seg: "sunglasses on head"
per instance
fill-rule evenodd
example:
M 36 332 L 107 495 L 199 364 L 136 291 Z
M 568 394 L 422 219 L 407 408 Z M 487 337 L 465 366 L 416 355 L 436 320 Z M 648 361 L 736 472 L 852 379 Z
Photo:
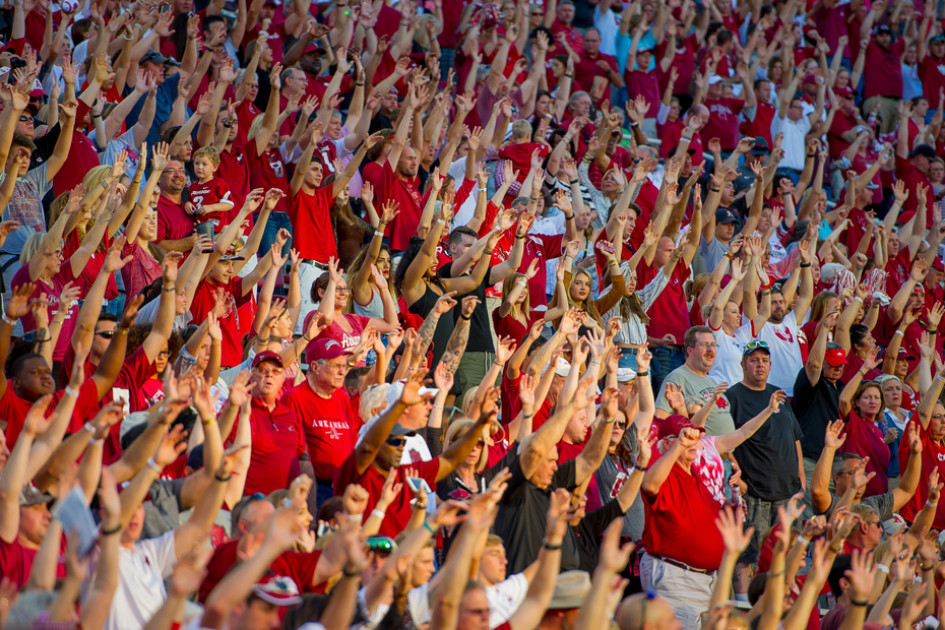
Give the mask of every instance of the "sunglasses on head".
M 382 536 L 372 536 L 367 539 L 367 544 L 370 551 L 392 553 L 396 548 L 396 544 L 391 538 Z

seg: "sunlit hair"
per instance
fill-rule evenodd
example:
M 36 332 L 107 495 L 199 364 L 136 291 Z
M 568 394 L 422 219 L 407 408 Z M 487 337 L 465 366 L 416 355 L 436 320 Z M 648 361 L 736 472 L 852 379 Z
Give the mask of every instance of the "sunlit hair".
M 467 418 L 464 418 L 453 421 L 445 432 L 443 445 L 444 451 L 448 449 L 451 444 L 456 441 L 471 428 L 477 424 L 472 420 Z M 488 458 L 488 447 L 484 444 L 475 465 L 476 472 L 481 472 L 485 469 Z

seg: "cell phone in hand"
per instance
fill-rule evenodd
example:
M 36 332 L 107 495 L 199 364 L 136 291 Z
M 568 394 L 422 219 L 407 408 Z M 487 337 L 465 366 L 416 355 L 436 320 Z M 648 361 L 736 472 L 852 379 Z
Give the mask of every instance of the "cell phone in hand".
M 410 488 L 416 493 L 430 494 L 432 490 L 424 478 L 408 477 L 406 479 Z

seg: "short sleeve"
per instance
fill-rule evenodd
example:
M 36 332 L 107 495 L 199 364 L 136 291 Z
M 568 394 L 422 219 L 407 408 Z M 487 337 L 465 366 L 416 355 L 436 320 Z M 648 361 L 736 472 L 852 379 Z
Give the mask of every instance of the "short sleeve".
M 173 570 L 176 563 L 175 530 L 172 530 L 159 537 L 136 542 L 135 550 L 142 554 L 148 562 L 157 568 L 163 577 L 168 577 Z

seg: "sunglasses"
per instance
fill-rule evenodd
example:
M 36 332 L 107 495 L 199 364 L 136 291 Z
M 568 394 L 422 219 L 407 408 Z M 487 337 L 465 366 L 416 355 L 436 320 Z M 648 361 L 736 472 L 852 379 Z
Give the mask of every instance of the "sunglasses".
M 396 436 L 398 437 L 391 437 L 386 440 L 387 444 L 393 447 L 398 447 L 402 446 L 406 444 L 406 437 Z
M 382 536 L 372 536 L 367 539 L 367 544 L 370 551 L 391 553 L 397 548 L 394 542 L 391 538 Z
M 222 121 L 223 126 L 226 128 L 230 128 L 234 125 L 234 121 L 233 121 L 229 119 L 226 119 Z
M 769 346 L 767 342 L 760 340 L 754 340 L 745 345 L 745 353 L 748 353 L 758 349 L 768 350 Z
M 110 331 L 99 331 L 95 333 L 97 335 L 107 339 L 111 339 L 114 335 L 114 331 L 112 330 L 108 330 Z

